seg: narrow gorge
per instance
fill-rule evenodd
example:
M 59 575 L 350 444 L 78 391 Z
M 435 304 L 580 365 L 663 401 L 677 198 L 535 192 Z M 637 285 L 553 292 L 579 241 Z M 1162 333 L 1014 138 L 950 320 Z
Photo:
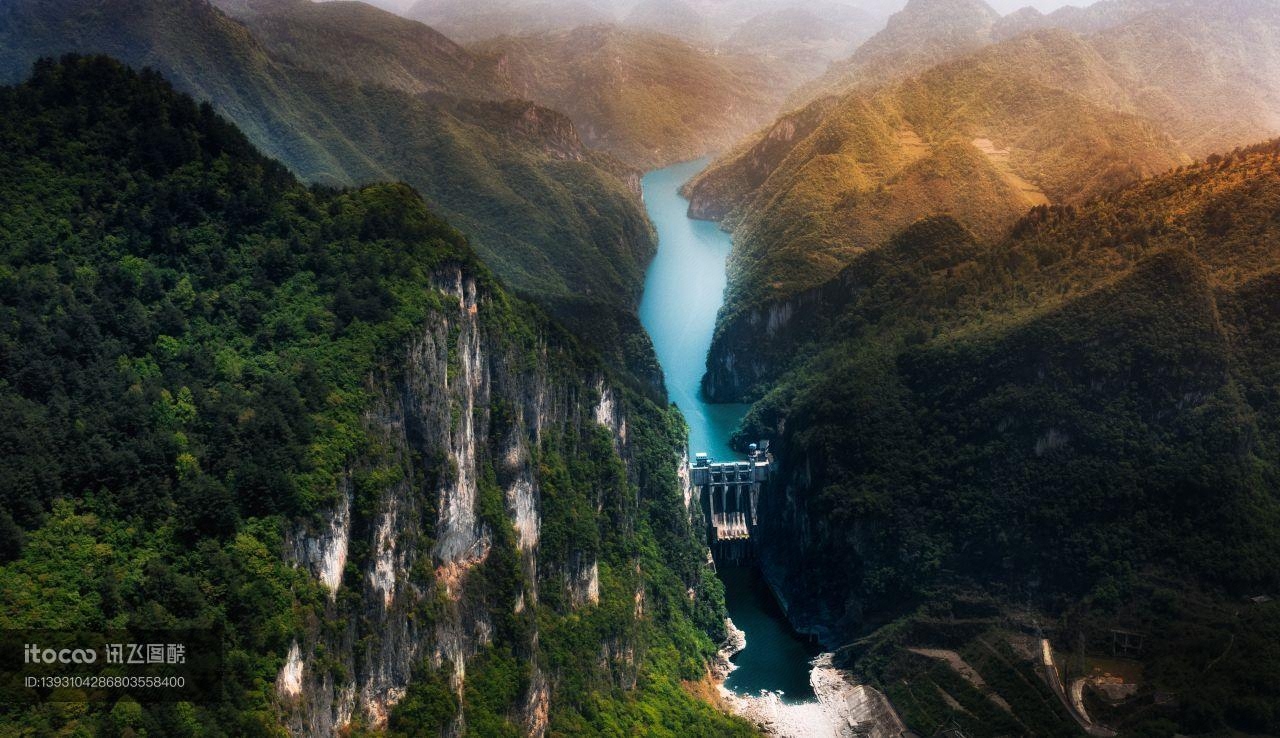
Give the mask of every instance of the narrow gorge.
M 793 629 L 775 596 L 777 582 L 766 582 L 754 560 L 714 562 L 724 587 L 730 637 L 721 650 L 721 691 L 725 703 L 773 736 L 840 736 L 849 726 L 860 725 L 875 738 L 898 736 L 904 727 L 885 697 L 835 666 L 830 654 L 820 655 L 815 645 Z M 745 458 L 730 442 L 748 406 L 711 403 L 701 389 L 717 313 L 723 303 L 731 238 L 714 224 L 688 217 L 689 202 L 679 194 L 683 185 L 706 165 L 706 161 L 695 161 L 648 173 L 644 180 L 645 204 L 658 232 L 659 250 L 648 271 L 640 317 L 650 335 L 665 375 L 669 396 L 689 422 L 689 454 L 706 453 L 713 461 L 735 461 Z M 772 491 L 767 485 L 763 494 L 767 498 Z

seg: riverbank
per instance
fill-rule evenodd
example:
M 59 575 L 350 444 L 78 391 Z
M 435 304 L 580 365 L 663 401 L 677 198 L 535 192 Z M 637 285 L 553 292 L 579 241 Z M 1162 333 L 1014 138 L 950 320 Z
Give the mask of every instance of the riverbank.
M 712 676 L 716 681 L 718 705 L 751 722 L 767 735 L 783 738 L 842 738 L 855 736 L 869 738 L 899 738 L 906 733 L 906 728 L 887 698 L 877 690 L 859 683 L 853 674 L 835 667 L 831 653 L 820 654 L 812 663 L 810 681 L 815 699 L 802 702 L 786 702 L 777 693 L 765 691 L 757 695 L 741 695 L 724 685 L 735 667 L 731 658 L 746 647 L 746 635 L 727 619 L 728 637 L 718 653 Z

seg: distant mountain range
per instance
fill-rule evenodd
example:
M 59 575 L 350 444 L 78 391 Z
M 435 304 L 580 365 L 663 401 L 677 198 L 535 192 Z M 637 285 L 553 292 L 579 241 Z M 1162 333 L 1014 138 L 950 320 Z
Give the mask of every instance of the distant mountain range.
M 411 93 L 440 92 L 460 97 L 483 99 L 507 99 L 515 96 L 492 60 L 479 57 L 431 27 L 378 9 L 365 3 L 346 0 L 318 3 L 307 0 L 218 0 L 213 3 L 248 25 L 256 39 L 282 61 L 342 78 Z
M 817 0 L 813 2 L 755 0 L 434 0 L 421 0 L 393 11 L 431 25 L 455 39 L 468 43 L 497 37 L 561 32 L 588 25 L 617 24 L 635 30 L 663 33 L 706 47 L 726 44 L 740 48 L 731 38 L 741 30 L 763 43 L 755 49 L 758 53 L 776 45 L 786 46 L 796 42 L 831 41 L 839 34 L 843 41 L 828 60 L 845 56 L 882 26 L 891 14 L 901 8 L 902 0 L 859 0 L 847 3 L 840 0 Z M 771 24 L 777 29 L 776 38 L 766 32 Z M 811 18 L 823 19 L 821 24 L 812 24 Z
M 618 19 L 611 10 L 588 0 L 438 0 L 421 0 L 404 11 L 406 17 L 423 22 L 462 42 L 469 42 L 498 36 L 568 30 L 581 25 L 610 23 Z
M 767 64 L 749 55 L 710 54 L 674 37 L 611 26 L 587 26 L 570 31 L 493 39 L 473 45 L 472 50 L 483 57 L 495 59 L 515 94 L 567 113 L 576 123 L 585 142 L 648 169 L 695 158 L 717 149 L 724 149 L 772 118 L 787 87 L 787 80 Z
M 833 61 L 844 58 L 883 27 L 884 16 L 853 6 L 832 2 L 813 2 L 788 5 L 768 10 L 741 23 L 721 44 L 723 48 L 757 56 L 784 69 L 792 69 L 802 83 L 818 76 Z
M 936 64 L 978 49 L 993 41 L 995 27 L 1002 17 L 983 0 L 909 0 L 904 9 L 892 16 L 885 28 L 857 48 L 850 57 L 832 64 L 823 76 L 805 86 L 795 97 L 798 103 L 822 94 L 839 92 L 852 86 L 873 87 L 922 71 Z
M 985 240 L 997 237 L 1036 203 L 1081 204 L 1129 182 L 1161 172 L 1215 149 L 1227 149 L 1280 132 L 1280 76 L 1265 72 L 1279 67 L 1280 7 L 1264 0 L 1229 0 L 1213 11 L 1175 0 L 1115 0 L 1047 15 L 1024 13 L 1002 19 L 979 0 L 912 0 L 884 31 L 861 47 L 846 64 L 833 65 L 823 84 L 843 78 L 845 92 L 823 96 L 783 116 L 719 160 L 687 186 L 692 215 L 719 220 L 736 235 L 729 303 L 721 321 L 707 390 L 727 400 L 759 391 L 750 362 L 737 362 L 729 375 L 717 367 L 733 359 L 732 336 L 745 337 L 774 303 L 830 278 L 854 258 L 920 217 L 945 213 Z M 1005 24 L 1039 17 L 1040 30 L 1009 31 Z
M 353 1 L 314 3 L 309 0 L 218 0 L 227 11 L 247 24 L 256 38 L 279 59 L 345 79 L 400 90 L 411 94 L 438 93 L 457 97 L 503 101 L 516 98 L 529 100 L 569 115 L 587 145 L 614 154 L 633 167 L 650 168 L 695 158 L 728 145 L 771 119 L 784 95 L 798 83 L 793 66 L 777 67 L 747 54 L 715 54 L 670 36 L 609 25 L 582 26 L 572 31 L 504 36 L 462 47 L 428 26 Z
M 1200 155 L 1264 138 L 1280 130 L 1280 6 L 1270 0 L 1226 0 L 1220 4 L 1191 0 L 1101 0 L 1084 8 L 1067 6 L 1046 15 L 1030 8 L 1002 17 L 982 0 L 911 0 L 880 33 L 792 96 L 793 105 L 853 87 L 871 88 L 960 57 L 993 43 L 1036 30 L 1061 29 L 1078 34 L 1094 47 L 1116 82 L 1125 88 L 1133 109 L 1161 123 L 1187 151 Z

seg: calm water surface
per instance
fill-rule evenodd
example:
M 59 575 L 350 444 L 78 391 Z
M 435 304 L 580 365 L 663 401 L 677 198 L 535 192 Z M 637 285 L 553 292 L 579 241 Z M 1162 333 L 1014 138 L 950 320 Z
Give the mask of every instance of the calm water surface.
M 665 375 L 670 400 L 678 405 L 690 425 L 690 451 L 706 451 L 714 460 L 741 459 L 728 445 L 728 439 L 748 407 L 744 405 L 715 405 L 704 402 L 699 387 L 726 283 L 726 261 L 732 241 L 716 224 L 687 218 L 688 203 L 679 194 L 679 187 L 706 165 L 704 159 L 651 172 L 642 179 L 646 207 L 659 235 L 659 250 L 648 272 L 639 315 L 652 340 Z M 753 694 L 765 690 L 780 692 L 789 703 L 813 698 L 808 663 L 817 653 L 794 633 L 754 567 L 718 567 L 725 586 L 729 616 L 746 634 L 747 648 L 733 659 L 738 666 L 725 684 L 736 692 Z

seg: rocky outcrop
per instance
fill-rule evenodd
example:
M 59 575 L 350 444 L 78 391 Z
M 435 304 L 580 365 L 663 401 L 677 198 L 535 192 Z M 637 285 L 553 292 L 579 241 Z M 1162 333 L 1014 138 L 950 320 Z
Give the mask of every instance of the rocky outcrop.
M 905 725 L 885 695 L 874 688 L 861 684 L 853 674 L 835 667 L 832 654 L 822 654 L 812 662 L 810 680 L 816 699 L 800 703 L 784 702 L 779 694 L 766 692 L 758 695 L 738 695 L 721 686 L 721 696 L 732 711 L 756 725 L 764 734 L 778 738 L 899 738 L 907 733 Z M 731 639 L 721 651 L 722 660 L 736 648 L 741 649 L 741 633 L 730 624 Z
M 703 390 L 706 396 L 716 402 L 738 402 L 758 398 L 794 357 L 794 351 L 812 337 L 807 329 L 811 322 L 822 320 L 828 303 L 827 292 L 837 289 L 820 288 L 803 292 L 783 300 L 751 308 L 737 318 L 723 321 L 717 332 L 707 359 L 707 371 L 703 379 Z
M 351 487 L 349 478 L 343 478 L 340 483 L 339 500 L 321 525 L 298 533 L 290 538 L 292 549 L 288 555 L 289 559 L 303 565 L 328 588 L 331 600 L 336 597 L 346 563 L 350 538 L 351 512 Z
M 556 434 L 590 434 L 597 425 L 607 429 L 620 456 L 627 453 L 627 417 L 620 395 L 601 375 L 587 380 L 557 373 L 552 349 L 540 344 L 535 356 L 521 355 L 484 318 L 490 296 L 464 269 L 442 270 L 436 280 L 443 308 L 404 350 L 395 367 L 367 380 L 371 401 L 365 420 L 378 446 L 342 480 L 336 502 L 317 520 L 299 522 L 286 534 L 285 557 L 323 582 L 330 595 L 326 612 L 291 644 L 276 684 L 283 721 L 294 735 L 335 736 L 354 720 L 374 728 L 385 726 L 391 709 L 405 696 L 417 669 L 443 670 L 460 699 L 465 688 L 468 662 L 497 637 L 494 611 L 520 611 L 537 604 L 540 584 L 550 581 L 565 588 L 569 608 L 588 608 L 600 601 L 600 566 L 594 555 L 574 549 L 564 561 L 540 561 L 540 479 L 534 449 Z M 506 644 L 532 655 L 533 671 L 520 706 L 523 727 L 533 736 L 545 731 L 556 685 L 537 668 L 537 625 L 526 642 Z M 525 588 L 510 602 L 497 598 L 477 578 L 479 570 L 507 534 L 516 552 Z M 619 678 L 619 687 L 634 683 L 636 645 L 623 640 L 602 645 L 602 660 Z M 503 508 L 500 520 L 484 512 L 486 489 L 496 482 Z M 467 723 L 461 710 L 448 729 L 460 735 Z

